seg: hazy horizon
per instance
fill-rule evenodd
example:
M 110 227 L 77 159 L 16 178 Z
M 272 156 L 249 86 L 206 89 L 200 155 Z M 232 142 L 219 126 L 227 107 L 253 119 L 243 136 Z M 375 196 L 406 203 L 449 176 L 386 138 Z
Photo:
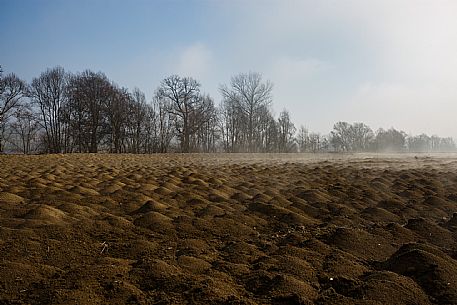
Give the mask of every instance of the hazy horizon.
M 144 91 L 149 100 L 162 79 L 172 74 L 195 77 L 202 85 L 202 89 L 215 99 L 217 105 L 220 101 L 219 85 L 230 81 L 230 77 L 241 72 L 257 71 L 273 82 L 274 110 L 277 115 L 284 107 L 289 111 L 297 127 L 302 124 L 311 130 L 327 134 L 336 121 L 363 122 L 374 129 L 395 127 L 411 134 L 425 133 L 457 138 L 457 127 L 454 117 L 457 113 L 457 2 L 449 1 L 318 1 L 299 0 L 279 1 L 220 1 L 212 0 L 190 1 L 87 1 L 14 1 L 0 0 L 0 64 L 6 73 L 13 72 L 28 82 L 48 68 L 60 66 L 73 73 L 87 69 L 101 71 L 118 84 L 132 89 L 137 87 Z

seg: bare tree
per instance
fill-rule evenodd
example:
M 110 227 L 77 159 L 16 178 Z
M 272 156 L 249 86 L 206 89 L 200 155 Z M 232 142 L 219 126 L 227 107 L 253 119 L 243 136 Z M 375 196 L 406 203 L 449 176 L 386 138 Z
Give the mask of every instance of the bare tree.
M 349 123 L 345 122 L 338 122 L 334 124 L 333 131 L 331 131 L 331 143 L 335 150 L 340 151 L 350 151 L 351 147 L 351 126 Z
M 63 68 L 57 66 L 56 68 L 50 69 L 40 75 L 40 77 L 33 79 L 31 86 L 31 96 L 34 102 L 40 108 L 40 120 L 45 130 L 46 136 L 46 144 L 50 153 L 55 153 L 66 152 L 64 143 L 65 135 L 65 128 L 63 120 L 63 109 L 66 99 L 67 82 L 68 78 Z
M 131 97 L 126 88 L 120 88 L 116 86 L 112 85 L 111 88 L 112 89 L 110 97 L 107 102 L 105 115 L 106 127 L 107 141 L 109 148 L 109 152 L 114 153 L 121 153 L 126 151 L 125 143 L 127 136 L 127 127 L 129 119 L 131 101 Z
M 144 143 L 147 139 L 144 133 L 146 128 L 147 110 L 146 103 L 146 99 L 144 94 L 139 88 L 135 88 L 132 93 L 131 97 L 130 110 L 131 115 L 129 121 L 131 128 L 130 136 L 132 141 L 132 152 L 136 153 L 140 153 Z
M 72 135 L 79 152 L 90 152 L 94 153 L 98 151 L 99 146 L 103 138 L 103 133 L 102 129 L 106 120 L 106 110 L 112 111 L 109 107 L 110 100 L 114 95 L 112 85 L 106 76 L 101 72 L 97 73 L 87 70 L 82 73 L 75 75 L 70 78 L 68 93 L 69 99 L 69 121 L 71 128 Z
M 156 123 L 154 127 L 154 136 L 156 141 L 154 152 L 164 153 L 168 152 L 170 144 L 174 136 L 174 116 L 170 110 L 171 106 L 170 103 L 172 102 L 160 98 L 160 95 L 155 95 L 153 102 L 153 107 L 156 118 Z
M 213 99 L 208 95 L 203 95 L 201 98 L 200 108 L 193 117 L 194 122 L 193 125 L 197 126 L 197 131 L 194 137 L 192 145 L 193 149 L 198 151 L 209 152 L 214 152 L 216 149 L 216 142 L 218 138 L 218 131 L 217 129 L 218 121 L 216 108 L 215 108 Z
M 295 148 L 295 140 L 294 136 L 296 131 L 295 125 L 291 121 L 289 112 L 284 109 L 280 114 L 278 120 L 278 150 L 280 152 L 292 152 Z
M 265 104 L 263 107 L 259 108 L 255 120 L 255 124 L 256 128 L 254 131 L 254 138 L 255 142 L 253 143 L 254 151 L 257 152 L 276 152 L 278 145 L 278 138 L 279 132 L 277 123 L 273 115 L 269 109 Z
M 349 151 L 366 151 L 370 148 L 374 135 L 370 127 L 369 127 L 363 123 L 358 123 L 350 124 L 346 122 L 339 122 L 334 125 L 333 131 L 331 133 L 331 142 L 333 146 L 336 150 Z
M 370 145 L 374 137 L 373 131 L 372 131 L 370 127 L 363 123 L 353 123 L 351 127 L 350 126 L 351 142 L 351 150 L 354 151 L 367 151 L 370 147 Z
M 38 137 L 38 133 L 40 129 L 40 124 L 30 104 L 25 104 L 16 108 L 16 110 L 13 115 L 14 121 L 10 124 L 11 131 L 14 135 L 14 139 L 11 143 L 24 154 L 28 154 L 37 148 Z
M 144 153 L 153 153 L 157 152 L 158 148 L 157 133 L 157 122 L 158 117 L 153 104 L 145 103 L 145 114 L 143 128 L 143 142 L 142 149 Z
M 420 134 L 422 135 L 415 136 L 411 136 L 407 137 L 407 146 L 409 151 L 414 152 L 427 152 L 431 151 L 431 139 L 428 135 L 424 134 Z
M 446 138 L 440 138 L 440 142 L 439 146 L 436 150 L 436 151 L 443 152 L 447 152 L 456 151 L 456 145 L 453 139 L 453 138 L 448 137 Z
M 370 127 L 362 123 L 337 122 L 328 137 L 310 132 L 302 126 L 296 135 L 296 129 L 287 110 L 283 110 L 276 119 L 271 110 L 272 96 L 272 83 L 263 80 L 259 73 L 240 74 L 232 77 L 230 83 L 220 87 L 223 99 L 219 107 L 215 107 L 213 99 L 207 95 L 201 94 L 201 85 L 192 78 L 173 75 L 164 79 L 157 90 L 152 103 L 147 103 L 144 93 L 136 88 L 131 92 L 113 83 L 102 73 L 88 71 L 70 76 L 60 67 L 49 69 L 33 80 L 30 88 L 14 74 L 3 75 L 0 66 L 0 151 L 9 149 L 30 154 L 37 146 L 39 138 L 45 151 L 52 153 L 77 151 L 82 152 L 108 151 L 114 153 L 149 153 L 175 151 L 190 152 L 212 152 L 222 150 L 228 152 L 295 152 L 318 152 L 332 150 L 353 152 L 374 150 L 413 151 L 454 151 L 456 147 L 453 139 L 427 135 L 409 136 L 392 128 L 388 130 L 379 129 L 375 136 Z M 31 106 L 25 103 L 30 96 Z
M 246 116 L 247 122 L 247 128 L 246 133 L 247 137 L 247 150 L 251 152 L 255 151 L 254 142 L 254 133 L 257 128 L 256 121 L 260 109 L 265 106 L 269 106 L 272 101 L 272 96 L 271 94 L 273 86 L 269 81 L 263 82 L 261 74 L 252 72 L 245 74 L 240 74 L 233 77 L 232 78 L 229 86 L 223 84 L 220 88 L 220 91 L 224 99 L 232 103 Z
M 311 132 L 309 135 L 308 143 L 309 145 L 309 150 L 314 153 L 318 152 L 322 150 L 322 144 L 323 140 L 320 134 L 315 132 Z
M 309 133 L 308 129 L 301 125 L 298 131 L 296 140 L 298 145 L 299 152 L 307 152 L 309 148 Z
M 243 135 L 242 131 L 244 130 L 243 125 L 244 127 L 246 121 L 243 116 L 244 115 L 236 104 L 236 101 L 228 99 L 224 99 L 219 108 L 220 123 L 220 129 L 222 137 L 224 151 L 229 152 L 236 152 L 240 151 L 243 141 Z
M 3 77 L 3 69 L 1 65 L 0 66 L 0 94 L 2 94 L 4 90 Z
M 374 146 L 377 151 L 386 152 L 386 151 L 397 152 L 403 151 L 405 149 L 406 139 L 406 134 L 401 131 L 397 131 L 396 129 L 392 128 L 388 130 L 381 129 L 377 130 L 376 136 L 374 140 Z
M 407 149 L 411 152 L 448 152 L 456 150 L 456 146 L 452 138 L 442 138 L 435 135 L 431 136 L 425 134 L 421 134 L 416 136 L 407 136 L 406 141 Z
M 164 79 L 157 91 L 158 98 L 162 100 L 168 101 L 170 106 L 169 111 L 174 115 L 177 134 L 179 138 L 182 152 L 191 152 L 191 137 L 195 135 L 195 134 L 204 122 L 202 119 L 206 117 L 206 113 L 210 111 L 204 97 L 200 93 L 200 84 L 192 78 L 188 77 L 183 78 L 177 75 L 173 75 Z
M 0 153 L 3 152 L 4 141 L 6 129 L 6 125 L 9 118 L 13 115 L 14 111 L 20 104 L 21 100 L 26 94 L 26 86 L 25 82 L 20 79 L 14 74 L 9 74 L 4 78 L 0 73 Z

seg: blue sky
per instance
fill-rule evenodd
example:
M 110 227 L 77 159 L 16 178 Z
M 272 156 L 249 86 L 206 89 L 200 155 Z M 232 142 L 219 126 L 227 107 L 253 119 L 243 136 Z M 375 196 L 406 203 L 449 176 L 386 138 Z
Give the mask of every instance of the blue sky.
M 102 71 L 118 84 L 132 89 L 136 86 L 145 92 L 149 100 L 163 77 L 176 73 L 194 77 L 200 81 L 203 89 L 214 97 L 216 104 L 220 102 L 219 85 L 229 82 L 231 76 L 241 72 L 257 71 L 274 83 L 274 110 L 276 114 L 284 108 L 288 109 L 297 125 L 302 124 L 320 133 L 328 133 L 336 121 L 363 121 L 375 129 L 395 127 L 410 133 L 426 133 L 457 137 L 457 27 L 457 2 L 450 0 L 321 0 L 149 0 L 118 1 L 114 0 L 10 0 L 0 0 L 0 63 L 6 72 L 14 72 L 29 81 L 47 68 L 59 65 L 72 72 L 87 70 Z

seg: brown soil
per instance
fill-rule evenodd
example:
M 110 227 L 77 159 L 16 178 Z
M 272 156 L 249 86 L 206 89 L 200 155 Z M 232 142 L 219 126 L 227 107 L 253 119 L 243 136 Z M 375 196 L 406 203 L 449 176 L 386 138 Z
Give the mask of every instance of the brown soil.
M 330 155 L 319 156 L 277 155 L 97 155 L 0 156 L 0 304 L 457 304 L 457 157 L 450 155 L 435 155 L 430 157 L 357 155 L 352 156 Z

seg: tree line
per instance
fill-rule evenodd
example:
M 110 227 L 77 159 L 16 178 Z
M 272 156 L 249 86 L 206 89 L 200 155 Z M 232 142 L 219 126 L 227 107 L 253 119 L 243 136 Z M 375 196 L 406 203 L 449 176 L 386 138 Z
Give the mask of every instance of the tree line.
M 302 126 L 297 129 L 288 111 L 284 109 L 276 118 L 271 108 L 273 84 L 262 79 L 261 74 L 253 72 L 234 75 L 229 82 L 220 86 L 222 100 L 217 106 L 213 98 L 202 91 L 201 83 L 191 77 L 172 75 L 162 80 L 149 102 L 138 87 L 131 90 L 118 85 L 101 72 L 86 71 L 78 73 L 70 73 L 59 67 L 48 69 L 28 83 L 13 73 L 4 74 L 0 66 L 0 152 L 39 153 L 95 153 L 99 152 L 120 153 L 211 152 L 262 152 L 266 153 L 309 152 L 367 152 L 372 151 L 413 152 L 452 151 L 456 148 L 453 139 L 426 135 L 412 136 L 392 128 L 388 130 L 380 129 L 375 132 L 364 123 L 337 122 L 328 136 L 312 132 Z

